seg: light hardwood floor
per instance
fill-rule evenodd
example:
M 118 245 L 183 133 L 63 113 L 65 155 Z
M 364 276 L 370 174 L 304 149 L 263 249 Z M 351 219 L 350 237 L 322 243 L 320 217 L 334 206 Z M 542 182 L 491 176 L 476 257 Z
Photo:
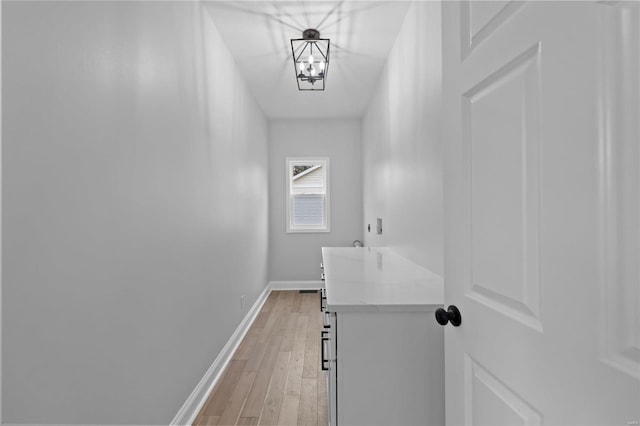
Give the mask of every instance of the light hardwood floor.
M 300 293 L 296 291 L 272 291 L 253 324 L 229 364 L 222 378 L 215 388 L 198 416 L 194 425 L 304 425 L 327 426 L 327 398 L 325 377 L 320 367 L 320 331 L 322 327 L 322 317 L 319 306 L 319 293 Z

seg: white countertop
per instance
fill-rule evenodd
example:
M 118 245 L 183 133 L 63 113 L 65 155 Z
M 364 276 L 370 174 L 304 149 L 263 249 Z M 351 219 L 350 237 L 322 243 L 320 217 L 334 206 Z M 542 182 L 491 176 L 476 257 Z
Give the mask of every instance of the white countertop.
M 427 269 L 395 253 L 391 249 L 382 247 L 322 247 L 322 253 L 324 268 L 328 310 L 333 312 L 371 310 L 433 310 L 443 305 L 444 297 L 443 278 Z

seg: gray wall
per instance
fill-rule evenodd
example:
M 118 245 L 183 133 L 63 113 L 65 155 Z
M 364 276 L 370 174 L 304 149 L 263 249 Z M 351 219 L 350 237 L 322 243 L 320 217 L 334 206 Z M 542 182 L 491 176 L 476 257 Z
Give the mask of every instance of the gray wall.
M 234 62 L 199 2 L 3 2 L 2 22 L 3 38 L 3 282 L 3 421 L 10 423 L 168 424 L 193 389 L 267 283 L 268 215 L 267 122 L 238 75 Z M 240 295 L 245 294 L 245 311 L 240 310 Z
M 372 232 L 365 232 L 365 243 L 369 246 L 390 246 L 405 256 L 439 274 L 443 274 L 443 164 L 441 132 L 441 65 L 442 67 L 440 2 L 413 2 L 408 11 L 405 21 L 387 61 L 385 69 L 362 123 L 364 191 L 364 224 L 371 224 Z M 374 231 L 377 217 L 383 218 L 383 234 L 378 236 Z
M 270 180 L 269 199 L 270 221 L 270 280 L 276 281 L 319 280 L 322 246 L 350 246 L 355 239 L 362 239 L 362 162 L 361 151 L 360 120 L 353 119 L 337 120 L 270 120 L 269 125 L 269 166 Z M 289 156 L 326 156 L 330 158 L 330 213 L 331 229 L 330 233 L 286 233 L 286 188 L 285 159 Z

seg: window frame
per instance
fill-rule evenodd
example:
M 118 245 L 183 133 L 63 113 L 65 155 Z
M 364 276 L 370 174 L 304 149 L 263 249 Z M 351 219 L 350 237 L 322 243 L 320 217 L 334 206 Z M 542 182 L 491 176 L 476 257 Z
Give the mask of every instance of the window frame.
M 285 162 L 285 182 L 286 224 L 286 233 L 326 233 L 330 232 L 330 161 L 329 157 L 309 156 L 299 157 L 286 157 Z M 295 165 L 309 164 L 320 163 L 324 169 L 324 200 L 323 225 L 297 225 L 293 224 L 293 217 L 292 170 Z

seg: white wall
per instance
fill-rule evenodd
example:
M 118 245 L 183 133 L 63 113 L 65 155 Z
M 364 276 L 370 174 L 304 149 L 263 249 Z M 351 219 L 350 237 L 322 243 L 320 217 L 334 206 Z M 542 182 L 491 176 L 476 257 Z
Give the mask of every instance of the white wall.
M 230 55 L 199 2 L 3 2 L 3 268 L 3 420 L 9 423 L 168 424 L 210 365 L 267 282 L 268 215 L 267 122 L 241 80 Z M 240 310 L 240 295 L 245 294 L 245 311 Z
M 277 281 L 320 280 L 321 246 L 351 246 L 355 239 L 362 239 L 362 186 L 361 125 L 360 120 L 355 119 L 335 120 L 282 120 L 269 121 L 269 165 L 270 181 L 269 185 L 270 235 L 270 280 Z M 285 158 L 291 156 L 326 156 L 330 158 L 330 221 L 331 231 L 327 233 L 286 233 L 286 185 Z M 302 96 L 315 95 L 312 93 L 301 93 Z
M 440 3 L 416 1 L 410 6 L 405 21 L 390 55 L 378 87 L 362 122 L 364 191 L 364 222 L 371 225 L 371 232 L 365 232 L 365 244 L 369 246 L 391 246 L 407 257 L 439 274 L 443 274 L 443 212 L 441 118 L 441 31 Z M 376 221 L 378 217 L 383 219 L 383 235 L 376 235 Z

